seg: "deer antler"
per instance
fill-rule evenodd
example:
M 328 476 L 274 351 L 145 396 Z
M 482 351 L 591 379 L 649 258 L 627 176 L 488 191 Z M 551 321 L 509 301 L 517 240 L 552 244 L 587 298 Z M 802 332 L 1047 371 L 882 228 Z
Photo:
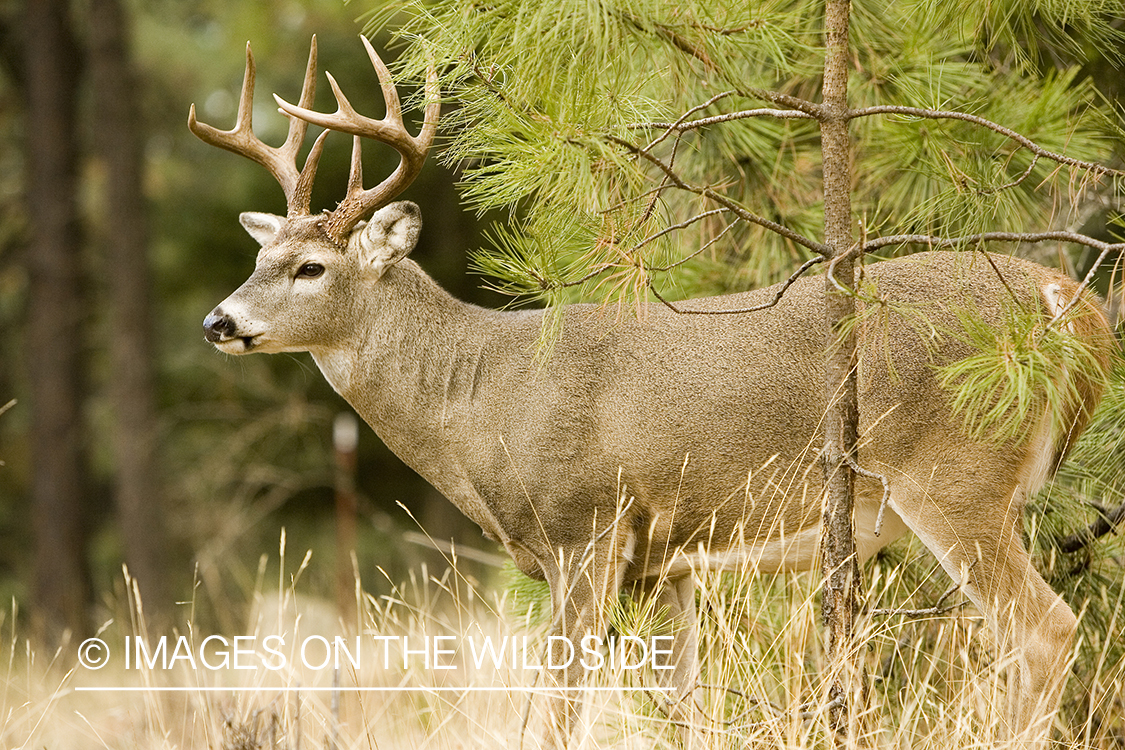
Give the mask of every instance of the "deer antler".
M 286 197 L 288 218 L 310 215 L 310 202 L 312 185 L 327 131 L 321 134 L 314 143 L 303 168 L 299 172 L 296 166 L 297 155 L 305 136 L 309 122 L 297 117 L 291 117 L 287 139 L 280 148 L 270 147 L 254 135 L 252 127 L 253 96 L 256 70 L 250 45 L 247 43 L 245 76 L 241 92 L 235 128 L 226 132 L 197 121 L 194 104 L 190 108 L 188 125 L 193 134 L 205 142 L 247 157 L 264 166 L 280 184 Z M 309 58 L 300 98 L 301 106 L 306 107 L 312 104 L 315 92 L 315 83 L 317 51 L 316 36 L 312 37 Z
M 337 241 L 344 242 L 350 231 L 363 216 L 400 193 L 415 179 L 422 167 L 436 132 L 440 111 L 440 101 L 436 70 L 429 71 L 425 88 L 427 102 L 422 129 L 417 137 L 411 135 L 402 120 L 400 100 L 388 69 L 365 37 L 360 36 L 378 76 L 386 105 L 386 115 L 381 121 L 366 117 L 356 112 L 331 75 L 326 74 L 338 104 L 338 110 L 332 115 L 309 110 L 303 96 L 300 105 L 295 106 L 274 95 L 279 107 L 292 118 L 354 136 L 350 175 L 346 196 L 330 214 L 324 230 Z M 400 164 L 392 174 L 377 186 L 364 190 L 362 185 L 361 140 L 364 136 L 392 146 L 400 153 Z

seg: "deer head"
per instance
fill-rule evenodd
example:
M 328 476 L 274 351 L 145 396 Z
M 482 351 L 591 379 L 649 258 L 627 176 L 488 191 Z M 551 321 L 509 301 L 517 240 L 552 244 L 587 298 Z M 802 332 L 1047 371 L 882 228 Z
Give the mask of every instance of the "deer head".
M 227 132 L 197 121 L 193 104 L 187 125 L 200 140 L 250 158 L 265 167 L 281 185 L 287 201 L 286 217 L 249 211 L 240 215 L 241 224 L 261 246 L 252 276 L 204 319 L 205 338 L 227 353 L 298 351 L 332 344 L 333 322 L 348 319 L 348 307 L 357 296 L 348 292 L 357 285 L 377 282 L 386 270 L 413 250 L 422 224 L 417 205 L 406 201 L 391 203 L 419 174 L 437 129 L 440 105 L 435 71 L 431 70 L 427 80 L 424 124 L 418 136 L 412 136 L 403 123 L 400 101 L 389 71 L 365 37 L 360 38 L 376 71 L 386 104 L 386 115 L 381 121 L 358 114 L 330 74 L 326 74 L 338 104 L 337 112 L 328 115 L 311 110 L 315 89 L 317 47 L 314 35 L 298 106 L 274 96 L 282 112 L 291 119 L 287 137 L 282 147 L 269 147 L 252 133 L 252 106 L 256 70 L 249 43 L 246 49 L 246 67 L 235 127 Z M 334 130 L 354 136 L 350 174 L 345 197 L 334 210 L 313 214 L 310 209 L 311 189 L 326 135 Z M 400 155 L 399 167 L 377 186 L 364 190 L 361 161 L 362 137 L 391 145 Z M 310 123 L 326 129 L 314 142 L 302 169 L 297 168 L 296 160 Z

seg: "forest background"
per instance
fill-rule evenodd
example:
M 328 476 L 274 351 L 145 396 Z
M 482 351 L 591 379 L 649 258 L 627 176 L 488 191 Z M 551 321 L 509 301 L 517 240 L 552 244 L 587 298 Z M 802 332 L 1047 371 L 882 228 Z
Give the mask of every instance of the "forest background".
M 185 128 L 187 105 L 194 101 L 206 122 L 233 122 L 245 40 L 252 40 L 259 65 L 257 132 L 271 144 L 282 140 L 286 121 L 270 113 L 268 91 L 295 100 L 310 35 L 318 35 L 321 65 L 342 81 L 365 81 L 377 115 L 377 89 L 355 38 L 368 7 L 325 0 L 286 0 L 271 4 L 194 1 L 34 0 L 0 4 L 0 396 L 0 594 L 16 604 L 10 613 L 48 641 L 93 632 L 124 600 L 123 561 L 137 578 L 150 615 L 178 620 L 188 601 L 210 629 L 233 633 L 243 624 L 241 607 L 260 580 L 260 559 L 285 531 L 288 547 L 322 561 L 335 559 L 333 420 L 350 409 L 330 389 L 307 356 L 225 358 L 202 340 L 201 318 L 248 276 L 257 247 L 236 221 L 242 210 L 284 211 L 280 190 L 265 172 L 196 140 Z M 446 540 L 481 549 L 483 561 L 495 553 L 473 525 L 362 428 L 356 482 L 361 521 L 356 547 L 359 576 L 375 591 L 407 576 L 422 563 L 442 567 Z M 497 216 L 466 210 L 456 188 L 458 169 L 432 159 L 405 197 L 422 205 L 426 226 L 415 259 L 455 296 L 492 307 L 509 302 L 469 271 L 470 252 L 488 243 L 482 233 Z M 1031 63 L 1043 74 L 1096 89 L 1107 110 L 1120 112 L 1125 91 L 1117 64 L 1124 48 L 1099 42 L 1065 44 L 1045 34 Z M 313 198 L 314 207 L 334 206 L 346 183 L 347 139 L 330 140 Z M 1119 207 L 1108 197 L 1091 201 L 1082 231 L 1109 240 Z M 734 272 L 688 279 L 680 294 L 707 293 L 748 281 Z M 330 597 L 335 569 L 329 564 L 309 568 L 305 585 Z M 394 157 L 370 148 L 368 174 L 392 170 Z M 1089 253 L 1052 256 L 1080 278 Z M 319 109 L 332 109 L 328 87 L 320 86 Z M 1099 279 L 1101 293 L 1109 292 L 1109 274 Z M 489 563 L 476 572 L 495 575 Z
M 202 336 L 202 318 L 249 275 L 257 247 L 237 222 L 242 210 L 284 212 L 284 201 L 270 175 L 197 140 L 186 127 L 188 105 L 195 101 L 203 119 L 222 123 L 234 116 L 246 40 L 252 40 L 259 60 L 259 108 L 269 92 L 299 88 L 310 36 L 317 33 L 323 65 L 343 80 L 366 80 L 373 103 L 379 92 L 357 39 L 361 8 L 329 0 L 270 3 L 179 2 L 5 3 L 2 17 L 4 74 L 0 79 L 0 328 L 0 402 L 15 400 L 0 419 L 0 599 L 24 603 L 46 631 L 89 632 L 101 592 L 122 592 L 121 563 L 128 561 L 153 612 L 171 610 L 199 573 L 205 594 L 224 602 L 253 583 L 262 549 L 276 549 L 281 527 L 288 529 L 290 546 L 333 560 L 333 419 L 350 408 L 332 391 L 307 356 L 254 357 L 236 361 L 215 352 Z M 423 526 L 436 539 L 481 542 L 473 526 L 396 458 L 364 426 L 358 445 L 359 559 L 366 573 L 382 564 L 394 579 L 427 557 L 426 546 L 404 542 L 402 533 Z M 406 196 L 425 206 L 426 229 L 415 256 L 445 287 L 460 298 L 494 306 L 505 301 L 467 273 L 467 250 L 478 246 L 478 219 L 463 208 L 454 188 L 456 174 L 432 160 Z M 34 84 L 57 92 L 60 125 L 33 119 L 27 46 L 45 46 L 43 69 L 59 80 Z M 343 139 L 328 146 L 313 206 L 333 207 L 346 185 L 348 144 Z M 57 139 L 62 132 L 68 144 L 40 143 L 40 148 L 72 160 L 57 167 L 33 160 L 34 134 Z M 284 138 L 285 119 L 266 110 L 254 123 L 264 140 Z M 369 155 L 370 174 L 393 170 L 393 155 Z M 36 411 L 51 408 L 50 421 L 36 420 Z M 399 501 L 413 510 L 415 523 L 399 508 Z M 134 196 L 121 183 L 137 182 Z

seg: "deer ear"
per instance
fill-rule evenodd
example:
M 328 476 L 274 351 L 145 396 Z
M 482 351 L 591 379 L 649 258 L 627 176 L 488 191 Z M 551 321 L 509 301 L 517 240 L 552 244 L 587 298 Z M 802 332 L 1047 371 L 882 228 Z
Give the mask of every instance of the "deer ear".
M 245 212 L 240 214 L 240 222 L 246 230 L 260 245 L 265 246 L 275 238 L 280 231 L 283 221 L 282 217 L 266 213 L 252 212 Z
M 421 226 L 421 215 L 417 205 L 408 201 L 401 201 L 388 205 L 377 211 L 367 223 L 355 231 L 352 241 L 357 244 L 361 259 L 369 264 L 377 279 L 391 266 L 398 262 L 413 250 L 419 237 Z

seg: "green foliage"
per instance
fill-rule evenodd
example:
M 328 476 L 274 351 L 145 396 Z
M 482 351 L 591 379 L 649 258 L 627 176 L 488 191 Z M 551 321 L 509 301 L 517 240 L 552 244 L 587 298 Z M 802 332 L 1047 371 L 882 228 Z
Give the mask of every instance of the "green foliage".
M 1106 22 L 1121 18 L 1121 4 L 1115 0 L 994 0 L 981 5 L 978 13 L 965 13 L 963 6 L 938 0 L 925 0 L 915 3 L 917 12 L 936 28 L 947 29 L 958 28 L 982 40 L 988 50 L 1004 54 L 1012 63 L 1025 65 L 1063 52 L 1077 56 L 1088 54 L 1092 46 L 1110 58 L 1120 59 L 1123 37 L 1120 25 Z
M 726 212 L 646 243 L 645 239 L 717 207 L 702 188 L 815 241 L 821 234 L 820 143 L 815 121 L 745 117 L 682 133 L 670 133 L 670 122 L 772 107 L 760 90 L 773 90 L 818 101 L 822 55 L 820 4 L 783 0 L 743 3 L 655 0 L 537 2 L 533 0 L 416 2 L 407 7 L 388 5 L 372 14 L 369 28 L 398 23 L 398 37 L 409 43 L 400 62 L 403 75 L 419 79 L 436 63 L 447 98 L 459 105 L 445 116 L 450 139 L 445 158 L 464 167 L 463 195 L 478 210 L 504 208 L 520 219 L 479 256 L 477 266 L 506 291 L 553 305 L 578 299 L 645 302 L 650 287 L 674 298 L 764 285 L 784 278 L 809 250 Z M 855 66 L 850 85 L 852 106 L 893 105 L 961 110 L 1005 125 L 1056 151 L 1087 160 L 1105 156 L 1104 124 L 1090 113 L 1095 97 L 1091 83 L 1072 68 L 1029 81 L 1021 68 L 979 53 L 983 46 L 1015 45 L 1016 40 L 984 32 L 1000 19 L 1027 11 L 1026 3 L 990 4 L 989 22 L 935 23 L 950 16 L 945 3 L 854 2 L 852 31 Z M 1053 214 L 1057 196 L 1082 185 L 1071 171 L 1037 159 L 1007 136 L 962 121 L 875 116 L 854 120 L 857 176 L 851 201 L 867 232 L 964 234 L 982 230 L 1021 230 Z M 1095 40 L 1110 34 L 1104 3 L 1034 3 L 1035 26 L 1054 29 L 1077 24 Z M 674 282 L 668 279 L 666 258 L 687 258 L 706 248 Z M 670 188 L 668 170 L 700 191 Z
M 1104 497 L 1107 501 L 1125 497 L 1125 365 L 1119 352 L 1115 368 L 1111 374 L 1100 405 L 1082 436 L 1070 453 L 1068 461 L 1060 471 L 1060 478 L 1068 484 L 1083 483 L 1087 494 L 1093 497 Z
M 538 628 L 550 623 L 550 594 L 548 584 L 544 581 L 532 579 L 518 570 L 512 561 L 505 559 L 500 574 L 500 581 L 507 593 L 505 604 L 506 614 L 511 620 L 522 623 L 527 627 Z
M 1081 401 L 1080 384 L 1084 381 L 1101 381 L 1104 377 L 1104 367 L 1097 343 L 1084 340 L 1067 331 L 1066 317 L 1053 323 L 1043 321 L 1041 310 L 1022 310 L 1008 305 L 1002 324 L 998 327 L 984 320 L 972 310 L 960 309 L 958 315 L 961 331 L 951 333 L 969 345 L 972 352 L 969 356 L 939 367 L 941 385 L 950 390 L 952 409 L 963 417 L 965 432 L 974 440 L 987 438 L 1000 442 L 1023 440 L 1040 425 L 1040 415 L 1050 415 L 1052 435 L 1066 429 L 1063 423 Z

